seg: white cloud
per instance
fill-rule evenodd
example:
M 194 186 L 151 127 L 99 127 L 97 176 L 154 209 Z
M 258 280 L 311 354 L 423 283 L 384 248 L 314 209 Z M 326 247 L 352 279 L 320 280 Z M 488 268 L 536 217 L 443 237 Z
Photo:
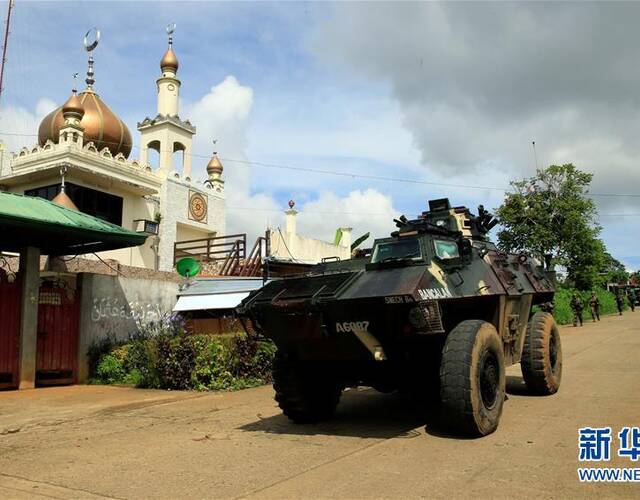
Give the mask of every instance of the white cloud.
M 251 238 L 263 234 L 266 228 L 282 226 L 284 208 L 271 193 L 262 189 L 264 183 L 271 189 L 287 189 L 296 182 L 279 172 L 268 169 L 254 169 L 240 162 L 223 161 L 225 158 L 244 161 L 248 161 L 248 131 L 254 103 L 253 88 L 240 84 L 234 76 L 228 76 L 220 83 L 212 87 L 210 92 L 194 103 L 186 105 L 183 113 L 197 128 L 194 151 L 213 150 L 212 138 L 218 139 L 217 149 L 225 167 L 224 175 L 228 209 L 227 220 L 228 233 L 247 232 Z M 300 234 L 332 241 L 337 227 L 353 227 L 355 237 L 369 230 L 373 236 L 387 235 L 392 228 L 391 218 L 398 215 L 390 197 L 372 189 L 363 191 L 355 190 L 342 197 L 328 190 L 322 191 L 315 199 L 316 183 L 310 186 L 313 198 L 298 205 Z M 195 178 L 204 177 L 207 159 L 194 156 L 193 163 Z
M 353 240 L 366 232 L 371 232 L 371 239 L 364 244 L 369 246 L 375 237 L 386 237 L 394 228 L 392 219 L 401 215 L 394 207 L 391 197 L 373 189 L 351 191 L 347 196 L 342 198 L 329 191 L 322 191 L 316 199 L 303 204 L 300 208 L 298 231 L 301 235 L 307 235 L 332 241 L 337 227 L 353 227 Z

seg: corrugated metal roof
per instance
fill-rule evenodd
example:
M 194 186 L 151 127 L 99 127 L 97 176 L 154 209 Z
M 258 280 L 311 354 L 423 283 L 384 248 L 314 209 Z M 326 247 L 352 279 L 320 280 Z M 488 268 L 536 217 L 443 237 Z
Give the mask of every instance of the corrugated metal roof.
M 173 311 L 212 310 L 232 309 L 238 306 L 243 299 L 248 296 L 250 292 L 262 288 L 264 284 L 263 278 L 245 277 L 229 277 L 227 278 L 196 278 L 184 289 L 178 293 L 178 300 Z
M 38 197 L 25 196 L 13 193 L 0 192 L 0 231 L 4 235 L 0 244 L 0 249 L 16 251 L 25 246 L 39 247 L 44 254 L 77 254 L 137 246 L 145 243 L 146 235 L 127 230 L 121 227 L 84 213 L 72 210 Z
M 256 290 L 262 287 L 264 283 L 262 278 L 244 277 L 231 277 L 227 278 L 196 278 L 184 289 L 177 294 L 180 296 L 203 295 L 249 292 Z
M 249 292 L 239 292 L 237 293 L 227 293 L 204 295 L 197 295 L 183 296 L 179 297 L 177 302 L 173 309 L 176 312 L 184 311 L 209 310 L 226 310 L 233 309 L 239 305 L 241 301 L 249 295 Z

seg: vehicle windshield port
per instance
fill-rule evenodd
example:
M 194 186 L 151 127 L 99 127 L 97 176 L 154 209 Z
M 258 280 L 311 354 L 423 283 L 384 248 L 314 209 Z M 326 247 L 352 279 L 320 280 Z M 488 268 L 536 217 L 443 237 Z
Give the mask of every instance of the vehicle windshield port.
M 422 252 L 418 239 L 412 238 L 409 239 L 380 243 L 375 246 L 371 262 L 376 263 L 403 260 L 408 260 L 417 261 L 422 260 Z
M 434 240 L 435 252 L 436 256 L 440 259 L 445 260 L 459 258 L 459 249 L 457 243 L 453 241 L 445 240 Z

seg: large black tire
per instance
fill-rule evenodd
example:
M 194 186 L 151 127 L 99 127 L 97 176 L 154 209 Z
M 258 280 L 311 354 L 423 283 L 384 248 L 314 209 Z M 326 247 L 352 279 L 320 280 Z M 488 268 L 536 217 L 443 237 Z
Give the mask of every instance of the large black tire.
M 521 370 L 526 385 L 530 392 L 539 395 L 550 395 L 557 392 L 560 385 L 562 373 L 562 350 L 559 332 L 553 316 L 546 312 L 536 312 L 530 320 L 527 329 L 521 360 Z
M 494 326 L 489 323 L 478 320 L 469 320 L 459 323 L 449 334 L 444 345 L 440 369 L 440 393 L 445 422 L 456 432 L 470 436 L 484 436 L 495 431 L 499 423 L 503 407 L 505 392 L 505 372 L 503 346 Z
M 274 368 L 273 372 L 274 380 L 275 398 L 283 412 L 288 418 L 297 423 L 313 423 L 328 419 L 332 416 L 338 404 L 342 390 L 341 385 L 331 377 L 330 370 L 314 370 L 306 368 L 304 364 L 289 357 L 285 354 L 278 352 L 274 361 Z

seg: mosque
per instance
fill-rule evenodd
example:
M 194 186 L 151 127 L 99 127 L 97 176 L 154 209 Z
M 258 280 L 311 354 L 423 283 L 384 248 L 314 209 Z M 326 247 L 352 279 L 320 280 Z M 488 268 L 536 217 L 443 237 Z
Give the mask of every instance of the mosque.
M 215 152 L 206 167 L 208 178 L 203 182 L 192 179 L 192 146 L 197 127 L 179 115 L 179 95 L 181 82 L 178 77 L 179 61 L 173 49 L 173 29 L 168 29 L 168 47 L 160 62 L 160 76 L 156 79 L 157 97 L 157 114 L 138 123 L 140 149 L 138 158 L 131 158 L 133 144 L 131 131 L 100 97 L 94 76 L 94 60 L 92 55 L 99 39 L 99 32 L 95 32 L 95 41 L 88 46 L 85 36 L 85 48 L 90 53 L 85 88 L 79 93 L 74 89 L 67 101 L 44 118 L 38 128 L 38 144 L 13 154 L 9 167 L 9 174 L 0 178 L 0 190 L 42 197 L 129 229 L 150 235 L 143 246 L 100 253 L 101 258 L 113 259 L 125 265 L 167 271 L 173 269 L 175 243 L 214 237 L 225 234 L 225 196 L 222 163 Z M 158 166 L 152 166 L 149 161 L 149 149 L 158 152 Z

